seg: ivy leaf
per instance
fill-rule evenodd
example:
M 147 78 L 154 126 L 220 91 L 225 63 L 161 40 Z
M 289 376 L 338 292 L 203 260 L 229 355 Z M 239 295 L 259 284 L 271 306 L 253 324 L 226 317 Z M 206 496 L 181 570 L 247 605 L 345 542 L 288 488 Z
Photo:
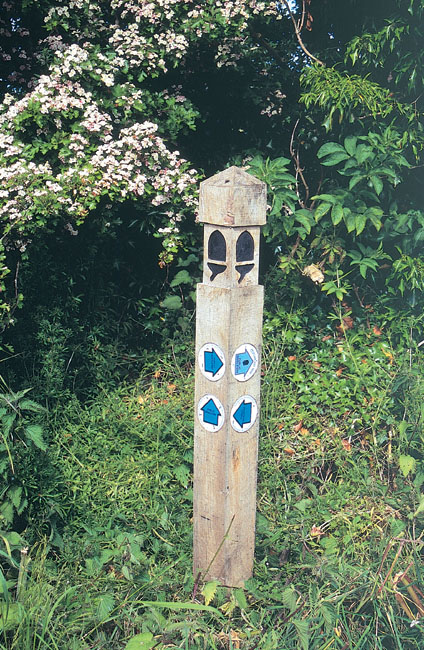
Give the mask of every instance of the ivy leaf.
M 416 464 L 416 459 L 409 455 L 401 455 L 399 458 L 399 466 L 405 478 L 406 477 L 411 473 L 411 472 L 415 470 Z
M 210 581 L 205 584 L 201 592 L 201 593 L 204 597 L 205 601 L 205 605 L 208 606 L 209 604 L 213 599 L 215 595 L 219 582 L 215 580 L 214 581 Z

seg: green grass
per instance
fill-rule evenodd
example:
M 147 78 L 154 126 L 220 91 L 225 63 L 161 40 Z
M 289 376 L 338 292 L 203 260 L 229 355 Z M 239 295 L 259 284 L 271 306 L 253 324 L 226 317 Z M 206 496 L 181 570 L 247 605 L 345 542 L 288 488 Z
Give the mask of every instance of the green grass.
M 340 321 L 308 316 L 305 311 L 278 309 L 265 322 L 258 496 L 257 537 L 254 573 L 243 590 L 228 590 L 216 585 L 194 585 L 191 569 L 192 525 L 192 492 L 193 368 L 179 365 L 172 353 L 153 356 L 138 379 L 99 391 L 88 403 L 63 398 L 50 413 L 44 429 L 49 451 L 27 471 L 28 521 L 20 536 L 4 533 L 0 540 L 3 561 L 0 648 L 4 650 L 128 650 L 152 648 L 278 650 L 410 650 L 423 648 L 424 583 L 422 579 L 423 513 L 419 511 L 420 489 L 424 481 L 421 412 L 423 367 L 419 350 L 407 351 L 403 340 L 390 337 L 390 326 L 380 331 L 377 316 L 358 320 L 352 329 L 336 328 Z M 28 544 L 28 554 L 20 552 Z

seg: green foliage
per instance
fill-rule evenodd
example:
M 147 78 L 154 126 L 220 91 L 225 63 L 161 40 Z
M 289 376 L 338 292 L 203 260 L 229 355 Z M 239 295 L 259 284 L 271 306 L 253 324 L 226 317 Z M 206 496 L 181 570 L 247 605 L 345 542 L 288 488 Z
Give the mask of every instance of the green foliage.
M 56 474 L 41 473 L 38 488 L 61 515 L 56 521 L 56 535 L 46 544 L 32 546 L 26 555 L 18 552 L 28 544 L 16 534 L 9 533 L 3 564 L 9 612 L 0 647 L 11 650 L 101 647 L 110 650 L 126 647 L 219 647 L 223 643 L 258 649 L 321 650 L 323 643 L 374 643 L 376 627 L 391 644 L 397 633 L 405 649 L 419 648 L 419 629 L 414 629 L 394 593 L 390 573 L 392 562 L 399 572 L 407 571 L 417 589 L 422 589 L 419 554 L 422 523 L 420 498 L 423 431 L 421 420 L 422 365 L 419 348 L 410 355 L 403 341 L 409 341 L 410 321 L 396 317 L 401 337 L 390 326 L 389 313 L 378 303 L 368 310 L 336 311 L 330 321 L 323 309 L 311 310 L 306 295 L 294 298 L 287 275 L 274 269 L 268 276 L 264 344 L 256 559 L 253 578 L 244 587 L 229 592 L 215 581 L 195 586 L 191 564 L 192 368 L 179 365 L 185 355 L 152 353 L 142 375 L 129 383 L 112 385 L 85 404 L 65 397 L 48 420 L 49 454 Z M 44 514 L 38 507 L 37 518 L 31 518 L 24 536 L 35 540 L 51 528 L 44 503 Z M 395 587 L 415 615 L 415 606 L 408 601 L 406 586 Z
M 410 0 L 409 3 L 397 2 L 397 10 L 393 15 L 386 19 L 383 27 L 373 32 L 367 31 L 360 35 L 353 38 L 347 48 L 346 55 L 351 61 L 354 66 L 358 64 L 368 69 L 383 68 L 388 64 L 391 66 L 390 81 L 397 88 L 412 94 L 416 100 L 424 83 L 421 64 L 422 54 L 419 44 L 422 38 L 422 19 L 424 7 L 421 0 Z
M 16 516 L 23 516 L 28 506 L 29 488 L 25 469 L 34 462 L 40 452 L 46 452 L 47 446 L 43 438 L 43 428 L 38 422 L 43 419 L 43 407 L 28 398 L 27 394 L 31 389 L 26 389 L 15 393 L 11 392 L 0 393 L 0 475 L 2 482 L 2 487 L 0 495 L 0 523 L 2 528 L 10 529 Z
M 385 284 L 392 295 L 403 294 L 407 289 L 415 304 L 423 285 L 421 275 L 422 262 L 419 246 L 424 237 L 423 212 L 416 210 L 401 212 L 398 207 L 400 192 L 410 166 L 403 153 L 408 141 L 408 133 L 402 135 L 390 126 L 380 132 L 371 131 L 364 135 L 344 137 L 343 144 L 336 142 L 326 142 L 318 149 L 317 156 L 323 166 L 337 169 L 337 175 L 328 178 L 321 192 L 312 197 L 309 207 L 298 207 L 302 202 L 299 195 L 297 207 L 295 203 L 295 178 L 286 173 L 289 160 L 263 161 L 257 156 L 251 163 L 251 169 L 268 184 L 274 207 L 270 213 L 266 234 L 271 242 L 287 252 L 281 259 L 281 267 L 287 272 L 297 269 L 301 271 L 307 260 L 306 251 L 313 252 L 313 261 L 324 277 L 316 281 L 327 295 L 335 294 L 340 301 L 349 291 L 353 283 L 376 287 Z M 277 169 L 286 184 L 278 186 L 273 179 Z M 291 247 L 280 244 L 283 234 L 291 238 Z M 350 286 L 345 280 L 349 274 Z
M 414 112 L 410 107 L 395 100 L 389 90 L 371 81 L 366 77 L 343 74 L 334 68 L 314 65 L 307 68 L 300 79 L 305 89 L 300 100 L 305 104 L 306 110 L 317 105 L 325 114 L 323 125 L 328 132 L 332 129 L 335 116 L 340 123 L 344 118 L 351 122 L 359 118 L 385 118 L 394 113 L 412 120 L 414 116 Z

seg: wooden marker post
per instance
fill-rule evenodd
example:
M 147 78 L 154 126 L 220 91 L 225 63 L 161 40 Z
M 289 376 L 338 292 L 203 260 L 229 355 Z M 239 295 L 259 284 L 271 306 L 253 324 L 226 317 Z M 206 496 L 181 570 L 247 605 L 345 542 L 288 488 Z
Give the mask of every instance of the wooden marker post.
M 232 167 L 200 183 L 199 221 L 204 222 L 204 266 L 203 283 L 197 285 L 194 468 L 194 575 L 206 580 L 217 579 L 224 585 L 241 586 L 252 574 L 254 552 L 261 365 L 260 361 L 263 305 L 263 287 L 258 284 L 260 226 L 266 223 L 266 184 L 236 167 Z

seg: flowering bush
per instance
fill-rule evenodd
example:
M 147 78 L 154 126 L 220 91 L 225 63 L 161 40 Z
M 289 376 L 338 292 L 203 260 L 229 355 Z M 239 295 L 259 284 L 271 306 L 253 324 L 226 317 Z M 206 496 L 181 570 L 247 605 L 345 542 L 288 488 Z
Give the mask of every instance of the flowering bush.
M 6 323 L 21 297 L 14 286 L 12 300 L 7 294 L 8 257 L 24 252 L 36 234 L 61 222 L 69 234 L 77 234 L 78 226 L 106 202 L 113 205 L 130 200 L 146 203 L 145 215 L 155 233 L 165 239 L 162 263 L 168 263 L 180 242 L 179 224 L 187 214 L 193 215 L 199 175 L 174 147 L 179 132 L 194 128 L 198 112 L 177 85 L 155 91 L 153 80 L 182 64 L 190 49 L 200 40 L 215 39 L 225 44 L 233 40 L 236 44 L 247 29 L 249 17 L 261 13 L 279 15 L 273 3 L 244 0 L 208 1 L 197 4 L 180 0 L 114 0 L 101 4 L 87 0 L 74 0 L 70 2 L 55 2 L 44 8 L 43 22 L 34 36 L 22 26 L 11 3 L 4 2 L 3 37 L 21 40 L 18 45 L 0 51 L 0 56 L 5 62 L 14 57 L 15 67 L 1 80 L 5 92 L 0 109 L 0 218 L 2 226 L 0 245 L 0 288 L 4 297 L 0 305 Z M 226 45 L 217 51 L 216 62 L 219 67 L 226 57 L 231 60 L 231 47 Z

